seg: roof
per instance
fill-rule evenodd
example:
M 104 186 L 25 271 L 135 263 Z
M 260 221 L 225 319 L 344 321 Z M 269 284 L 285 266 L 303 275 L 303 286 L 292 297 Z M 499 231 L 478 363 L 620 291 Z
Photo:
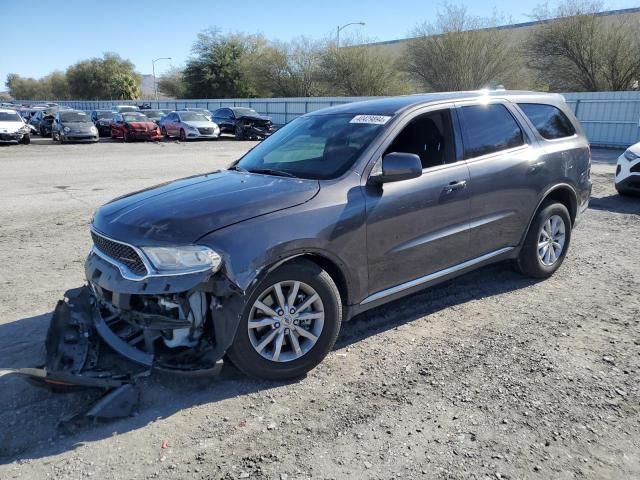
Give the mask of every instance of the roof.
M 411 107 L 422 105 L 473 99 L 486 97 L 499 98 L 515 101 L 521 101 L 525 100 L 542 102 L 557 103 L 564 100 L 562 95 L 528 91 L 483 90 L 475 91 L 429 93 L 392 97 L 348 103 L 316 111 L 308 115 L 321 114 L 361 114 L 384 115 L 393 115 Z

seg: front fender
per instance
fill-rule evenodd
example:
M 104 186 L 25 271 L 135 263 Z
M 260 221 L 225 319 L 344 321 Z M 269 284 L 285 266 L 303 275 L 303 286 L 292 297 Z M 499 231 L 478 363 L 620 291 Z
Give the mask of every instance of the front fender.
M 296 256 L 308 254 L 320 256 L 334 264 L 342 273 L 352 300 L 366 294 L 367 280 L 367 267 L 364 198 L 358 184 L 348 188 L 335 184 L 323 188 L 315 198 L 304 204 L 238 223 L 214 232 L 200 239 L 197 243 L 209 246 L 215 250 L 223 257 L 226 277 L 245 293 L 272 267 Z

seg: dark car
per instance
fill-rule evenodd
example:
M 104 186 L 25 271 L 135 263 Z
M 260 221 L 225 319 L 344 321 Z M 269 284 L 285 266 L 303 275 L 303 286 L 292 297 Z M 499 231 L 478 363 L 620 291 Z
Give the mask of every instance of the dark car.
M 562 264 L 570 244 L 572 228 L 588 204 L 591 190 L 589 146 L 581 127 L 560 95 L 499 91 L 407 96 L 346 104 L 310 113 L 294 120 L 239 159 L 229 169 L 177 180 L 115 199 L 97 210 L 90 225 L 93 247 L 84 265 L 88 288 L 68 292 L 54 313 L 48 341 L 49 377 L 55 379 L 56 371 L 79 374 L 74 381 L 85 382 L 93 374 L 83 359 L 94 359 L 98 339 L 112 350 L 147 369 L 193 370 L 210 368 L 226 356 L 248 375 L 269 379 L 296 378 L 316 366 L 333 347 L 342 323 L 369 309 L 494 262 L 513 260 L 524 274 L 538 278 L 549 278 Z
M 111 132 L 111 125 L 114 113 L 110 110 L 95 110 L 91 112 L 91 119 L 94 124 L 98 130 L 100 136 L 110 136 Z
M 249 139 L 264 139 L 272 133 L 272 123 L 270 118 L 261 115 L 253 109 L 242 107 L 231 107 L 229 108 L 221 108 L 213 112 L 212 121 L 219 125 L 222 133 L 230 133 L 234 134 L 236 139 L 240 140 Z
M 145 115 L 139 112 L 126 112 L 114 114 L 111 126 L 111 139 L 121 138 L 126 142 L 138 140 L 149 140 L 158 141 L 162 139 L 160 127 Z
M 55 113 L 56 110 L 36 110 L 28 122 L 35 128 L 37 133 L 43 137 L 47 137 L 51 135 L 51 131 Z
M 63 144 L 67 142 L 87 142 L 94 143 L 99 141 L 99 135 L 98 130 L 91 120 L 91 116 L 84 111 L 74 110 L 60 110 L 55 113 L 52 128 L 52 140 Z
M 160 125 L 160 123 L 161 119 L 171 112 L 171 110 L 155 109 L 148 109 L 143 112 L 146 116 L 157 124 Z

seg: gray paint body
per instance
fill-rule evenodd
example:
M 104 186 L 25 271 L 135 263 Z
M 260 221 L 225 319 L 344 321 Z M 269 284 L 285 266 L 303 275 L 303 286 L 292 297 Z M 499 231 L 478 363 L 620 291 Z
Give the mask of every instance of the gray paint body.
M 392 115 L 390 121 L 347 173 L 335 180 L 301 181 L 293 178 L 265 177 L 268 182 L 256 181 L 257 174 L 230 172 L 210 174 L 207 182 L 197 180 L 194 188 L 184 182 L 165 197 L 152 190 L 121 199 L 97 211 L 94 226 L 110 237 L 139 246 L 173 243 L 208 245 L 224 258 L 223 274 L 244 292 L 277 264 L 299 255 L 312 255 L 332 263 L 342 285 L 347 317 L 488 263 L 516 257 L 537 208 L 550 193 L 561 190 L 572 200 L 569 206 L 574 219 L 586 208 L 591 190 L 589 148 L 581 127 L 560 96 L 527 92 L 459 92 L 403 97 L 348 104 L 316 112 L 308 115 L 342 113 Z M 369 181 L 371 171 L 395 136 L 407 123 L 420 114 L 443 108 L 451 108 L 456 144 L 456 162 L 424 170 L 420 177 L 393 183 L 375 184 Z M 456 113 L 460 106 L 497 101 L 507 106 L 525 133 L 526 145 L 480 157 L 462 160 L 461 121 Z M 576 134 L 571 137 L 550 141 L 543 139 L 516 105 L 516 101 L 554 105 L 565 113 L 575 126 Z M 230 194 L 224 197 L 225 208 L 209 206 L 202 198 L 196 203 L 186 194 L 193 188 L 206 198 L 205 184 L 217 185 L 216 176 L 227 177 L 218 184 Z M 229 179 L 240 189 L 251 184 L 259 191 L 268 192 L 269 209 L 254 205 L 248 212 L 250 190 L 231 193 Z M 155 201 L 172 214 L 162 216 L 162 222 L 146 222 L 139 215 L 146 210 L 153 211 Z M 448 184 L 466 181 L 465 188 L 447 193 Z M 188 197 L 184 217 L 181 210 L 182 193 Z M 284 191 L 282 205 L 278 206 L 278 190 Z M 145 288 L 146 293 L 162 293 L 161 289 Z M 218 219 L 223 215 L 232 220 L 223 223 Z M 132 218 L 133 222 L 121 222 L 117 218 Z M 206 217 L 216 215 L 218 220 Z

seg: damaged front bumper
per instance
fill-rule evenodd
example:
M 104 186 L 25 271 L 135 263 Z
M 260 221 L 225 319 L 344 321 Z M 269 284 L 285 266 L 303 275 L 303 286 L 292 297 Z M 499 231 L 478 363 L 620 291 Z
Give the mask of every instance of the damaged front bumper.
M 53 313 L 45 342 L 46 354 L 45 365 L 41 368 L 18 369 L 13 372 L 26 376 L 32 383 L 58 390 L 85 388 L 105 389 L 106 394 L 94 407 L 100 405 L 100 418 L 105 410 L 113 409 L 113 402 L 123 405 L 118 416 L 127 416 L 135 406 L 137 390 L 133 388 L 138 378 L 147 376 L 155 369 L 168 371 L 216 375 L 223 366 L 222 359 L 235 335 L 243 304 L 243 295 L 220 273 L 205 272 L 176 276 L 155 276 L 139 281 L 125 280 L 118 268 L 92 252 L 84 263 L 88 285 L 67 291 L 64 300 L 59 301 Z M 106 417 L 112 418 L 113 412 Z

